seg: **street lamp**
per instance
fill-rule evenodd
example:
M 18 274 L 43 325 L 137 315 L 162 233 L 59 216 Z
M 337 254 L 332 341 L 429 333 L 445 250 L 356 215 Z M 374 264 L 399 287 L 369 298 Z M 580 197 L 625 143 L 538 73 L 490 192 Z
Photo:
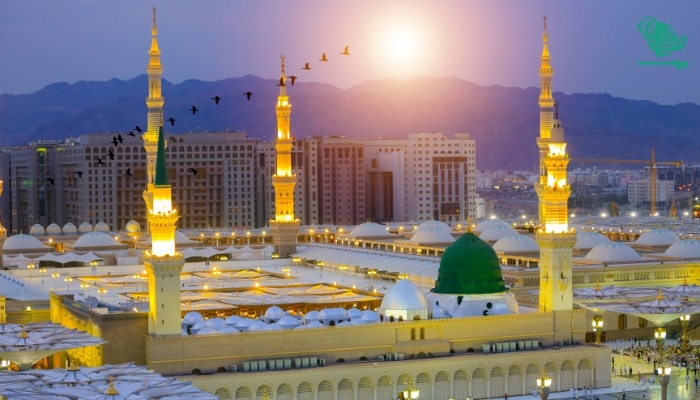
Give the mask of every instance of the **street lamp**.
M 285 273 L 285 283 L 288 283 L 288 281 L 287 281 L 290 276 L 290 268 L 286 267 L 282 268 L 281 271 Z
M 657 327 L 654 332 L 654 336 L 656 341 L 656 346 L 657 352 L 662 353 L 662 350 L 665 343 L 666 334 L 666 330 L 662 327 Z
M 32 275 L 32 271 L 35 267 L 35 264 L 33 263 L 31 263 L 27 265 L 27 267 L 29 270 L 29 276 L 31 279 Z
M 80 286 L 82 289 L 83 293 L 83 297 L 87 296 L 86 295 L 86 291 L 89 286 L 87 283 L 81 283 Z
M 348 266 L 346 265 L 342 265 L 338 267 L 339 270 L 344 271 L 348 269 Z M 342 273 L 342 281 L 345 282 L 345 273 Z
M 537 378 L 537 383 L 538 391 L 541 400 L 547 400 L 550 392 L 550 388 L 552 381 L 552 379 L 546 375 L 546 371 L 544 371 L 541 377 Z
M 660 366 L 657 368 L 657 372 L 660 377 L 659 381 L 661 386 L 661 400 L 667 400 L 667 389 L 670 379 L 670 375 L 673 369 L 669 366 Z
M 64 280 L 67 284 L 67 290 L 70 290 L 70 282 L 74 281 L 72 280 L 74 279 L 70 277 L 66 277 L 65 279 L 64 277 Z
M 42 285 L 44 282 L 44 274 L 46 271 L 46 269 L 44 268 L 40 268 L 41 280 Z
M 401 392 L 402 395 L 404 400 L 414 400 L 418 398 L 419 396 L 419 390 L 415 388 L 412 386 L 412 382 L 408 382 L 408 387 Z
M 99 294 L 101 294 L 102 301 L 104 301 L 104 294 L 108 293 L 107 292 L 107 289 L 103 288 L 99 288 L 98 291 Z
M 603 325 L 603 317 L 600 315 L 595 315 L 593 318 L 592 324 L 595 335 L 595 344 L 599 345 L 601 341 L 601 336 Z
M 371 284 L 370 291 L 373 291 L 374 289 L 373 283 L 374 275 L 376 275 L 378 271 L 375 269 L 369 269 L 367 272 L 368 276 L 369 274 L 371 279 Z
M 688 341 L 688 329 L 689 325 L 690 315 L 685 315 L 680 317 L 680 323 L 682 330 L 682 350 L 684 353 L 687 351 Z
M 57 283 L 56 281 L 59 276 L 60 278 L 60 273 L 52 273 L 52 275 L 51 275 L 54 280 L 54 289 L 57 289 Z

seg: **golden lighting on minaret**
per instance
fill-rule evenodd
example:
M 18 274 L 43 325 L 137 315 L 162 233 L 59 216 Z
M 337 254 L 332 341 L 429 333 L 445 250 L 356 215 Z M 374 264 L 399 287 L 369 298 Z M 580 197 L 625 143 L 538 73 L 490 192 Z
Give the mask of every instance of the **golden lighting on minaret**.
M 568 231 L 568 199 L 571 193 L 570 187 L 567 183 L 567 167 L 569 162 L 569 158 L 566 152 L 566 143 L 564 137 L 564 131 L 558 118 L 558 102 L 554 105 L 557 109 L 551 132 L 551 136 L 548 145 L 549 150 L 545 157 L 546 174 L 546 183 L 540 193 L 540 202 L 543 206 L 545 216 L 544 227 L 546 233 L 562 233 Z
M 543 31 L 542 35 L 543 47 L 541 54 L 541 60 L 539 72 L 540 80 L 540 94 L 538 102 L 540 109 L 540 133 L 537 139 L 537 143 L 539 150 L 539 180 L 535 185 L 535 189 L 538 195 L 546 183 L 547 177 L 547 173 L 545 159 L 549 151 L 548 143 L 551 137 L 551 133 L 553 121 L 553 114 L 554 100 L 552 96 L 552 83 L 553 71 L 548 47 L 547 16 L 543 17 Z M 539 210 L 539 220 L 540 226 L 544 224 L 546 220 L 545 210 L 540 205 Z
M 149 62 L 147 69 L 149 85 L 146 103 L 148 111 L 147 116 L 147 129 L 143 136 L 147 159 L 147 179 L 148 184 L 154 183 L 155 175 L 155 164 L 159 131 L 162 124 L 162 118 L 164 101 L 161 90 L 161 84 L 163 68 L 160 61 L 160 52 L 157 40 L 156 8 L 152 7 L 153 12 L 151 33 L 152 38 L 149 53 Z M 148 212 L 152 207 L 152 194 L 149 187 L 144 194 L 144 196 Z
M 291 103 L 287 94 L 285 68 L 285 56 L 281 54 L 281 70 L 279 82 L 280 90 L 276 106 L 277 124 L 277 135 L 275 140 L 276 160 L 276 172 L 272 177 L 272 182 L 275 194 L 275 218 L 270 220 L 270 227 L 273 242 L 277 256 L 285 257 L 296 251 L 296 242 L 299 231 L 300 221 L 294 216 L 294 190 L 297 178 L 292 169 L 292 151 L 294 138 L 290 134 Z

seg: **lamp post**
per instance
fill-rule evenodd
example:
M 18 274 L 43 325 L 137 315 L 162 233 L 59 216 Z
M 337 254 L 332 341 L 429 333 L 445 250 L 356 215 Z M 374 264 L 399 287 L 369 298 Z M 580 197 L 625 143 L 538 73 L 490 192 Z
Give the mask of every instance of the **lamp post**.
M 657 368 L 657 372 L 660 377 L 659 381 L 661 386 L 661 400 L 667 400 L 667 389 L 670 379 L 670 375 L 673 369 L 669 366 L 660 366 Z
M 35 267 L 35 264 L 33 263 L 31 263 L 27 265 L 27 267 L 29 271 L 29 276 L 31 279 L 32 275 L 32 271 Z
M 348 269 L 348 266 L 346 265 L 342 265 L 338 267 L 339 270 L 344 271 Z M 345 282 L 345 274 L 343 271 L 342 276 L 342 281 Z
M 688 341 L 688 329 L 689 325 L 690 315 L 685 315 L 680 317 L 680 323 L 682 330 L 682 350 L 684 354 L 687 351 Z
M 70 282 L 74 281 L 72 277 L 67 277 L 65 278 L 64 279 L 64 280 L 67 284 L 67 290 L 70 290 Z
M 104 300 L 104 294 L 108 293 L 107 292 L 107 289 L 103 288 L 99 288 L 98 291 L 99 294 L 101 294 L 101 298 L 103 302 Z
M 40 268 L 41 280 L 42 285 L 44 282 L 44 275 L 46 271 L 46 269 L 44 268 Z
M 373 283 L 374 275 L 378 274 L 376 269 L 369 269 L 367 272 L 368 275 L 370 275 L 371 281 L 370 291 L 373 291 L 374 289 Z
M 599 345 L 601 342 L 601 337 L 603 325 L 603 317 L 600 315 L 595 315 L 593 318 L 592 324 L 595 336 L 595 344 Z
M 550 387 L 552 382 L 551 378 L 547 376 L 544 370 L 541 377 L 537 378 L 537 383 L 538 391 L 541 400 L 547 400 L 550 393 Z
M 412 382 L 408 382 L 408 387 L 401 392 L 402 398 L 402 399 L 407 400 L 414 400 L 419 398 L 419 390 L 413 387 Z
M 658 353 L 662 355 L 662 351 L 664 344 L 665 346 L 666 330 L 662 327 L 657 327 L 654 332 L 654 336 L 656 341 L 656 348 Z
M 57 289 L 57 278 L 60 277 L 60 273 L 52 273 L 52 275 L 51 275 L 54 280 L 54 289 Z
M 290 275 L 290 268 L 286 267 L 282 268 L 281 271 L 285 273 L 285 282 L 287 285 Z
M 83 297 L 87 296 L 86 295 L 86 291 L 89 286 L 87 283 L 81 283 L 80 286 L 83 292 Z

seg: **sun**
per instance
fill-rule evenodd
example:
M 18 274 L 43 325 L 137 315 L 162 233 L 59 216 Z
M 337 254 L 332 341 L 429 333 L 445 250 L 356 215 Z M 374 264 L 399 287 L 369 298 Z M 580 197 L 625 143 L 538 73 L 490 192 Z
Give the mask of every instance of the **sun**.
M 417 58 L 420 51 L 419 49 L 420 45 L 419 38 L 416 33 L 404 27 L 393 27 L 387 31 L 384 40 L 384 47 L 386 51 L 386 56 L 391 63 L 402 64 L 415 61 Z

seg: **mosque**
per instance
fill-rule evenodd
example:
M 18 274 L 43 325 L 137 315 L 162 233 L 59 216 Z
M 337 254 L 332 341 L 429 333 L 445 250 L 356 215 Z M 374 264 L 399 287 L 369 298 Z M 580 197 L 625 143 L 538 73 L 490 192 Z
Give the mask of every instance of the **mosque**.
M 569 225 L 566 142 L 552 94 L 548 36 L 545 22 L 540 73 L 540 178 L 536 185 L 541 225 L 534 236 L 518 237 L 510 226 L 493 219 L 456 231 L 439 222 L 424 222 L 412 232 L 393 233 L 385 226 L 368 222 L 343 232 L 336 230 L 333 244 L 298 241 L 305 234 L 294 214 L 295 175 L 291 172 L 291 102 L 284 84 L 287 79 L 282 58 L 277 108 L 278 131 L 276 140 L 277 166 L 274 178 L 276 212 L 269 222 L 271 242 L 222 247 L 212 245 L 210 253 L 197 247 L 203 242 L 176 230 L 178 216 L 171 194 L 162 124 L 161 67 L 159 62 L 154 11 L 152 48 L 149 67 L 148 128 L 145 137 L 148 183 L 143 195 L 148 211 L 148 238 L 130 222 L 126 234 L 112 238 L 105 227 L 35 227 L 31 235 L 16 235 L 4 240 L 3 250 L 8 262 L 20 262 L 19 258 L 56 257 L 51 250 L 79 250 L 86 253 L 75 259 L 45 259 L 44 263 L 60 263 L 67 272 L 42 282 L 50 291 L 50 320 L 93 334 L 108 343 L 66 353 L 83 366 L 135 362 L 163 375 L 176 376 L 223 399 L 395 399 L 403 390 L 419 390 L 420 398 L 439 399 L 489 398 L 533 393 L 538 376 L 552 377 L 552 391 L 610 386 L 611 353 L 609 347 L 587 343 L 591 312 L 574 306 L 573 286 L 606 281 L 609 270 L 628 280 L 631 252 L 605 266 L 615 246 L 596 235 L 579 233 Z M 689 262 L 668 263 L 674 272 L 660 274 L 656 279 L 672 281 L 697 275 Z M 651 267 L 641 262 L 631 268 L 641 281 L 646 269 L 661 271 L 658 257 Z M 659 238 L 674 240 L 657 232 L 645 249 L 658 249 Z M 29 281 L 38 282 L 37 271 L 28 270 Z M 356 287 L 370 279 L 370 286 Z M 198 257 L 208 262 L 190 262 Z

